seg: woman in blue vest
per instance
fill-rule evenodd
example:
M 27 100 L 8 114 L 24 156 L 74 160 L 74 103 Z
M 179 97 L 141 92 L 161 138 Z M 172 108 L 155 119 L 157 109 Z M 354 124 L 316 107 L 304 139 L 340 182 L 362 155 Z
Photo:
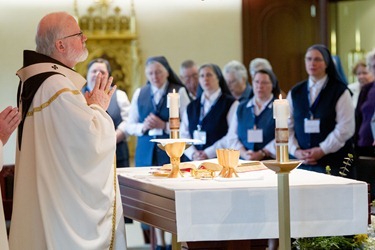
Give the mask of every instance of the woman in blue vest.
M 190 102 L 186 89 L 178 77 L 171 68 L 166 58 L 162 56 L 158 56 L 149 58 L 146 63 L 146 67 L 145 71 L 147 82 L 145 86 L 136 90 L 132 98 L 128 125 L 126 130 L 129 134 L 137 136 L 137 143 L 135 155 L 135 166 L 161 166 L 170 162 L 169 158 L 165 152 L 157 147 L 156 143 L 150 141 L 151 139 L 162 138 L 169 138 L 169 110 L 167 107 L 167 94 L 174 90 L 180 94 L 180 113 L 184 112 L 188 103 Z
M 127 94 L 121 90 L 117 89 L 112 97 L 107 111 L 113 121 L 115 127 L 116 133 L 116 167 L 121 168 L 130 166 L 129 159 L 129 153 L 128 146 L 125 129 L 127 125 L 128 114 L 130 107 L 130 103 Z M 87 91 L 91 92 L 95 85 L 96 77 L 99 72 L 105 75 L 111 76 L 111 67 L 109 61 L 105 59 L 101 58 L 97 58 L 91 61 L 90 61 L 87 68 L 88 70 L 86 80 L 87 78 L 87 84 L 82 90 L 83 94 Z
M 289 93 L 287 98 L 290 104 L 291 112 L 290 122 L 289 126 L 291 139 L 289 147 L 290 153 L 304 162 L 299 168 L 324 173 L 326 172 L 326 166 L 330 166 L 332 175 L 341 175 L 340 171 L 350 177 L 354 174 L 351 167 L 346 171 L 342 169 L 344 158 L 348 157 L 349 153 L 353 154 L 353 147 L 352 138 L 355 129 L 354 114 L 354 108 L 351 100 L 351 96 L 346 84 L 342 80 L 336 70 L 333 60 L 329 51 L 324 45 L 314 45 L 307 49 L 305 57 L 305 65 L 309 78 L 293 87 Z
M 162 56 L 158 56 L 149 58 L 146 63 L 145 73 L 147 80 L 146 86 L 137 89 L 134 93 L 132 98 L 128 124 L 126 131 L 131 135 L 137 136 L 137 143 L 135 155 L 135 167 L 152 166 L 161 166 L 170 162 L 170 160 L 165 151 L 161 150 L 155 143 L 149 140 L 159 138 L 169 138 L 169 110 L 167 107 L 167 95 L 174 90 L 180 94 L 180 113 L 184 112 L 187 105 L 190 101 L 188 94 L 185 87 L 170 66 L 166 58 Z M 164 237 L 164 232 L 160 229 L 155 230 L 157 250 L 171 249 L 171 245 L 166 243 Z M 146 224 L 142 224 L 142 228 L 145 234 L 149 236 L 149 228 Z
M 238 106 L 235 118 L 231 124 L 229 129 L 228 138 L 231 142 L 232 148 L 240 150 L 240 155 L 243 160 L 261 160 L 271 158 L 275 153 L 274 143 L 275 129 L 275 121 L 273 118 L 273 102 L 275 98 L 279 98 L 280 90 L 277 79 L 273 72 L 267 69 L 263 69 L 255 72 L 252 83 L 254 96 L 248 101 L 242 103 Z
M 216 149 L 219 148 L 225 147 L 225 138 L 222 138 L 227 134 L 228 130 L 229 124 L 233 117 L 236 109 L 238 105 L 238 101 L 231 95 L 220 69 L 216 64 L 204 64 L 199 69 L 199 83 L 203 91 L 200 96 L 189 104 L 182 118 L 181 127 L 181 137 L 186 138 L 192 138 L 202 140 L 201 144 L 192 146 L 185 151 L 185 155 L 192 160 L 202 160 L 216 157 Z

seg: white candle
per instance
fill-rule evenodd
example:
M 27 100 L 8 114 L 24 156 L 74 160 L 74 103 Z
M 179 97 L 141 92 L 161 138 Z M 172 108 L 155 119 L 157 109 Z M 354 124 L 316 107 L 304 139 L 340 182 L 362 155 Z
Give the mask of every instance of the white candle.
M 280 94 L 279 99 L 276 99 L 273 104 L 273 116 L 276 121 L 276 128 L 288 128 L 288 119 L 290 115 L 290 112 L 289 103 L 286 99 L 282 99 Z
M 358 29 L 356 29 L 355 34 L 355 47 L 356 51 L 360 51 L 361 49 L 361 39 L 360 30 Z
M 169 109 L 169 118 L 179 118 L 179 111 L 180 101 L 180 97 L 178 93 L 177 94 L 174 88 L 173 91 L 173 92 L 168 94 L 167 105 L 167 106 Z

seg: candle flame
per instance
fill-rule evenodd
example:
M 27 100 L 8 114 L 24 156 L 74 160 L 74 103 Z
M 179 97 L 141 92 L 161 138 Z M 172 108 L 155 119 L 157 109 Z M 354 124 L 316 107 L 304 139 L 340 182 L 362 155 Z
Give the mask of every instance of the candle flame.
M 175 89 L 173 89 L 173 93 L 176 93 Z
M 279 99 L 282 99 L 282 95 L 280 93 L 279 95 Z

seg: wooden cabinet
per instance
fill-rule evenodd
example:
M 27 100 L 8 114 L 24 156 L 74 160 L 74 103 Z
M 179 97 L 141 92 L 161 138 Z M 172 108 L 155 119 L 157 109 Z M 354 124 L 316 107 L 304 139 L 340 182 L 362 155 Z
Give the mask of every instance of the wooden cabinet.
M 14 165 L 4 165 L 2 170 L 0 172 L 0 178 L 1 196 L 3 204 L 5 219 L 5 220 L 9 220 L 11 219 L 13 200 L 13 196 L 14 176 Z
M 304 55 L 308 47 L 316 43 L 327 44 L 327 1 L 323 0 L 242 0 L 243 61 L 247 66 L 251 60 L 257 57 L 262 57 L 268 59 L 271 63 L 274 71 L 278 78 L 282 90 L 286 92 L 294 85 L 307 77 L 304 62 Z

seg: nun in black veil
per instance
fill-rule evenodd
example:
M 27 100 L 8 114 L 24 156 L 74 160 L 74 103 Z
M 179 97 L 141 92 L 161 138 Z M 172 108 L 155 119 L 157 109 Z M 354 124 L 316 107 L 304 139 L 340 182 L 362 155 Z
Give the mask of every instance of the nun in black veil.
M 331 169 L 331 174 L 336 175 L 342 175 L 342 163 L 344 159 L 354 152 L 352 138 L 355 129 L 354 114 L 354 109 L 351 98 L 350 92 L 347 86 L 338 73 L 330 52 L 325 45 L 316 44 L 308 48 L 305 57 L 305 65 L 309 78 L 299 83 L 291 89 L 287 98 L 290 104 L 291 114 L 289 128 L 291 138 L 289 146 L 290 153 L 298 159 L 302 160 L 303 164 L 299 168 L 318 172 L 325 173 L 327 164 Z M 348 170 L 343 173 L 348 177 L 353 177 L 354 172 L 351 166 Z
M 170 160 L 165 151 L 161 150 L 155 143 L 150 141 L 152 139 L 169 138 L 169 110 L 167 107 L 167 95 L 175 90 L 180 96 L 180 115 L 185 111 L 186 107 L 190 100 L 185 87 L 170 66 L 167 60 L 164 56 L 149 57 L 146 62 L 145 73 L 147 80 L 146 85 L 136 90 L 133 95 L 129 114 L 129 118 L 126 130 L 128 134 L 137 136 L 137 142 L 135 156 L 135 167 L 154 166 L 161 166 L 170 162 Z M 171 249 L 170 243 L 166 243 L 163 231 L 159 229 L 155 229 L 156 249 Z M 146 224 L 142 224 L 142 228 L 145 236 L 150 235 L 150 229 Z M 145 242 L 150 240 L 145 237 Z
M 184 151 L 185 155 L 191 160 L 202 160 L 216 157 L 216 149 L 219 148 L 227 147 L 225 136 L 228 130 L 230 121 L 231 121 L 238 105 L 238 101 L 231 95 L 220 68 L 214 64 L 204 64 L 199 69 L 199 84 L 203 91 L 197 98 L 189 104 L 182 118 L 180 133 L 182 138 L 192 138 L 201 140 L 201 144 L 197 144 Z
M 152 166 L 161 166 L 170 162 L 166 152 L 157 147 L 156 143 L 149 141 L 152 139 L 169 138 L 169 110 L 167 107 L 167 95 L 175 90 L 180 96 L 180 115 L 184 112 L 190 100 L 185 87 L 170 66 L 167 60 L 164 56 L 157 56 L 148 58 L 145 69 L 145 74 L 148 82 L 143 87 L 138 89 L 134 92 L 131 104 L 127 129 L 128 134 L 137 136 L 137 143 L 135 155 L 135 167 Z

